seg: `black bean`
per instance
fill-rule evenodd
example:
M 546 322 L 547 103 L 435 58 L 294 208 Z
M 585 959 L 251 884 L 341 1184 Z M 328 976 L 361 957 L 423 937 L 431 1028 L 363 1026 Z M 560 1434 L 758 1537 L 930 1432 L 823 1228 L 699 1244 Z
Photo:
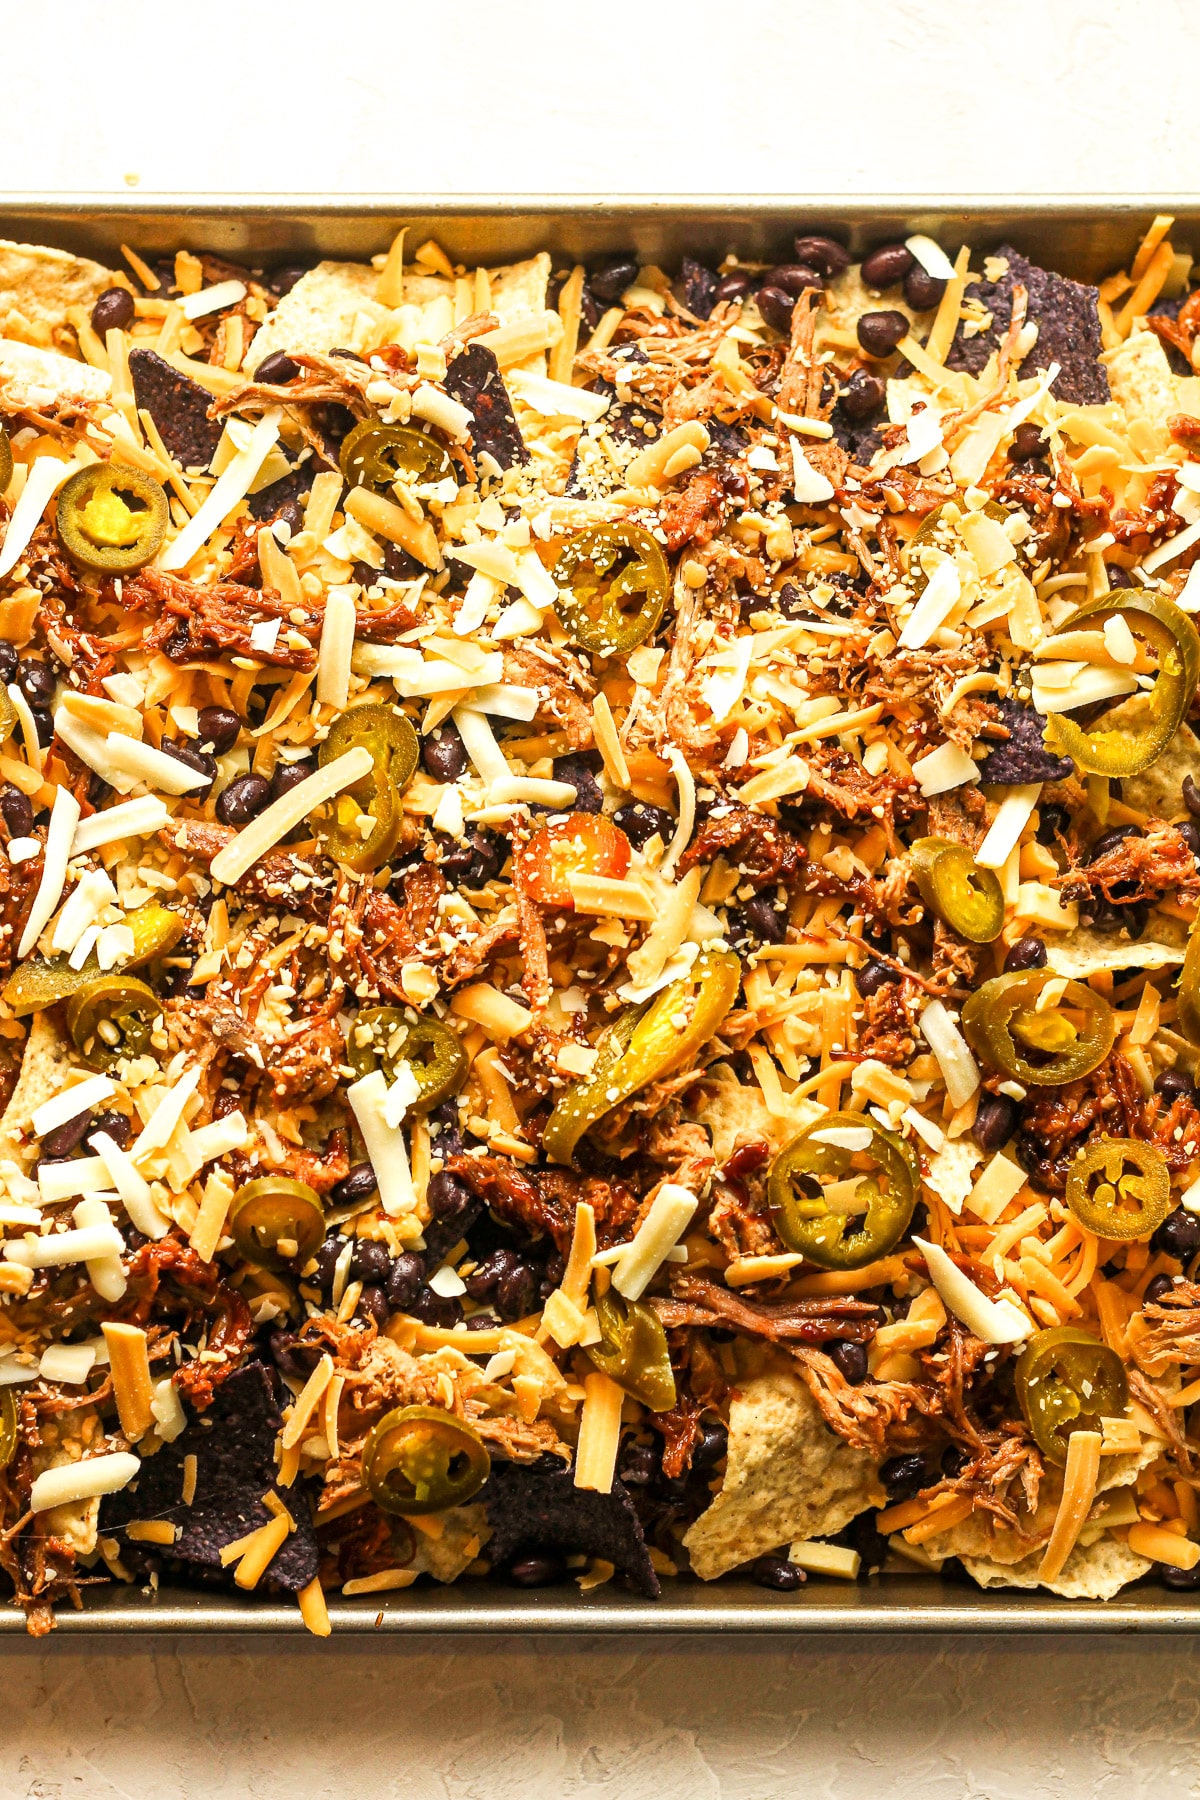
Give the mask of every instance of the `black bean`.
M 1047 961 L 1047 951 L 1044 942 L 1031 936 L 1024 936 L 1015 941 L 1007 953 L 1003 967 L 1005 973 L 1045 968 Z
M 369 1284 L 381 1284 L 386 1282 L 390 1272 L 392 1259 L 385 1244 L 377 1240 L 360 1238 L 356 1242 L 350 1265 L 350 1276 Z
M 424 1260 L 417 1252 L 407 1251 L 398 1256 L 392 1264 L 387 1283 L 387 1295 L 392 1306 L 398 1310 L 409 1312 L 426 1279 L 426 1265 Z
M 484 1331 L 498 1329 L 500 1325 L 500 1321 L 497 1315 L 488 1309 L 483 1309 L 467 1317 L 465 1321 L 466 1329 L 474 1331 Z
M 108 329 L 128 329 L 135 316 L 135 305 L 133 295 L 123 287 L 113 286 L 102 291 L 94 303 L 91 315 L 91 326 L 103 343 Z
M 0 813 L 10 839 L 29 836 L 33 826 L 33 808 L 28 796 L 13 785 L 5 784 L 0 788 Z
M 446 720 L 422 739 L 421 756 L 424 769 L 435 780 L 445 783 L 454 782 L 464 773 L 468 765 L 468 757 L 460 732 L 452 720 Z
M 1171 1565 L 1159 1563 L 1154 1565 L 1154 1571 L 1162 1585 L 1171 1591 L 1194 1591 L 1200 1588 L 1200 1564 L 1188 1570 L 1175 1567 Z
M 472 1196 L 470 1188 L 457 1176 L 446 1170 L 442 1170 L 430 1177 L 427 1187 L 427 1198 L 430 1210 L 434 1217 L 446 1223 L 451 1223 L 465 1214 L 471 1206 Z
M 1129 588 L 1135 585 L 1133 578 L 1127 569 L 1117 563 L 1106 563 L 1105 567 L 1111 588 Z
M 1143 1297 L 1143 1304 L 1157 1304 L 1166 1296 L 1171 1294 L 1174 1289 L 1174 1280 L 1169 1274 L 1161 1273 L 1153 1278 L 1147 1285 Z
M 127 1148 L 132 1135 L 132 1122 L 128 1116 L 118 1111 L 105 1111 L 90 1119 L 87 1128 L 88 1138 L 98 1133 L 103 1133 L 110 1137 L 120 1148 Z
M 1007 1095 L 984 1092 L 980 1098 L 971 1137 L 979 1149 L 986 1153 L 997 1151 L 1010 1139 L 1017 1125 L 1019 1114 L 1016 1102 Z
M 55 1161 L 66 1159 L 79 1145 L 91 1127 L 91 1113 L 85 1110 L 48 1133 L 40 1140 L 40 1155 L 42 1160 Z
M 321 1347 L 318 1343 L 300 1342 L 293 1333 L 285 1330 L 272 1331 L 269 1342 L 272 1359 L 281 1373 L 287 1377 L 302 1382 L 312 1373 L 321 1355 Z
M 894 1501 L 912 1496 L 928 1483 L 928 1473 L 924 1459 L 915 1453 L 890 1458 L 881 1465 L 879 1472 L 889 1498 Z
M 799 298 L 808 289 L 820 289 L 823 285 L 821 274 L 814 268 L 797 264 L 779 266 L 771 270 L 765 279 L 763 285 L 781 289 L 794 298 Z
M 1029 421 L 1017 427 L 1007 455 L 1011 462 L 1023 463 L 1045 456 L 1049 447 L 1047 441 L 1042 434 L 1041 428 Z
M 1196 1098 L 1196 1090 L 1191 1080 L 1183 1071 L 1176 1069 L 1165 1069 L 1154 1080 L 1154 1092 L 1172 1105 L 1178 1099 L 1184 1098 L 1194 1102 Z
M 438 848 L 438 867 L 452 887 L 480 888 L 499 874 L 507 853 L 506 842 L 488 827 L 471 827 L 460 843 L 442 834 L 434 834 Z
M 533 1269 L 527 1263 L 518 1262 L 516 1266 L 503 1275 L 496 1284 L 494 1304 L 502 1320 L 511 1322 L 521 1318 L 532 1311 L 536 1303 L 538 1282 Z
M 854 372 L 842 388 L 839 397 L 839 405 L 848 418 L 855 421 L 863 420 L 879 410 L 886 398 L 886 387 L 882 378 L 860 368 Z
M 845 1380 L 851 1385 L 859 1385 L 866 1379 L 868 1372 L 868 1356 L 864 1346 L 851 1340 L 835 1340 L 826 1346 L 826 1350 Z
M 55 733 L 53 717 L 49 709 L 31 708 L 31 712 L 39 745 L 44 748 L 49 746 L 53 740 Z
M 639 801 L 634 801 L 619 808 L 613 815 L 613 822 L 626 834 L 634 848 L 641 850 L 656 833 L 665 845 L 671 842 L 677 822 L 668 811 L 660 807 Z
M 16 647 L 10 642 L 6 640 L 0 640 L 0 683 L 6 686 L 14 681 L 19 664 L 19 657 Z
M 859 345 L 869 354 L 876 357 L 889 356 L 909 330 L 909 320 L 907 315 L 897 310 L 882 310 L 861 315 L 856 328 Z
M 656 1482 L 661 1474 L 661 1452 L 658 1443 L 644 1443 L 628 1439 L 623 1448 L 620 1469 L 620 1480 L 631 1486 L 649 1486 Z
M 740 300 L 750 291 L 751 278 L 747 272 L 735 269 L 719 279 L 714 295 L 714 305 L 734 300 Z
M 564 1556 L 554 1551 L 526 1554 L 511 1564 L 508 1572 L 510 1580 L 520 1588 L 535 1588 L 554 1584 L 563 1580 L 568 1572 Z
M 241 722 L 237 714 L 230 708 L 214 705 L 202 708 L 197 715 L 197 740 L 202 746 L 206 746 L 218 755 L 226 753 L 236 744 L 241 728 Z
M 271 783 L 260 775 L 249 773 L 234 778 L 217 798 L 215 809 L 217 818 L 221 823 L 231 826 L 242 826 L 262 812 L 271 801 Z
M 332 1204 L 339 1207 L 358 1203 L 367 1200 L 377 1187 L 377 1178 L 371 1163 L 365 1162 L 352 1167 L 347 1176 L 335 1185 L 330 1194 Z
M 724 1423 L 718 1420 L 701 1422 L 699 1435 L 693 1449 L 691 1466 L 694 1472 L 708 1473 L 728 1454 L 728 1429 Z
M 1190 819 L 1180 823 L 1177 828 L 1179 834 L 1188 846 L 1194 858 L 1200 858 L 1200 822 Z
M 49 707 L 54 699 L 56 683 L 53 674 L 45 663 L 27 658 L 18 663 L 17 685 L 30 707 L 36 709 Z
M 466 1292 L 471 1298 L 479 1301 L 490 1300 L 498 1281 L 516 1267 L 520 1266 L 520 1259 L 514 1251 L 506 1247 L 498 1247 L 479 1260 L 475 1269 L 465 1279 Z
M 901 283 L 915 265 L 915 259 L 904 243 L 893 243 L 880 246 L 864 257 L 861 266 L 861 276 L 864 283 L 872 289 L 883 290 Z
M 740 939 L 763 943 L 778 944 L 786 940 L 788 925 L 788 915 L 786 909 L 777 908 L 766 895 L 760 894 L 751 898 L 740 910 L 740 929 L 734 934 Z
M 1175 1258 L 1181 1262 L 1188 1262 L 1200 1249 L 1200 1218 L 1180 1206 L 1171 1212 L 1151 1237 L 1151 1246 L 1154 1250 Z
M 1106 832 L 1096 839 L 1089 849 L 1084 860 L 1087 865 L 1093 864 L 1123 843 L 1132 838 L 1139 838 L 1144 834 L 1139 827 L 1132 825 L 1122 825 Z
M 283 298 L 309 270 L 308 265 L 282 265 L 265 273 L 262 284 L 274 295 Z
M 908 304 L 916 311 L 930 310 L 940 303 L 946 287 L 945 279 L 930 276 L 920 265 L 915 265 L 904 279 L 904 296 Z
M 382 1331 L 388 1321 L 391 1311 L 385 1289 L 379 1285 L 371 1284 L 363 1287 L 356 1309 L 356 1317 L 364 1317 L 372 1319 L 378 1330 Z
M 827 277 L 834 277 L 846 269 L 850 262 L 849 252 L 832 237 L 821 235 L 799 235 L 793 242 L 796 263 L 814 268 Z
M 278 762 L 271 781 L 271 798 L 273 802 L 291 791 L 314 772 L 314 764 L 311 760 L 303 759 L 292 763 Z
M 187 797 L 193 801 L 203 799 L 211 789 L 217 774 L 217 765 L 215 757 L 201 750 L 191 741 L 162 738 L 159 747 L 163 753 L 206 778 L 206 786 L 189 788 Z
M 301 373 L 300 365 L 285 352 L 280 350 L 269 354 L 256 368 L 254 378 L 255 382 L 273 385 L 287 384 L 296 379 Z
M 89 777 L 86 793 L 88 802 L 98 808 L 105 804 L 108 798 L 114 790 L 110 786 L 98 773 L 94 772 Z
M 885 985 L 898 983 L 901 979 L 899 973 L 888 964 L 877 960 L 872 960 L 854 971 L 855 984 L 860 995 L 867 998 Z
M 1200 790 L 1192 776 L 1189 774 L 1184 776 L 1182 784 L 1182 799 L 1187 809 L 1195 818 L 1200 819 Z
M 1039 844 L 1050 845 L 1059 838 L 1066 838 L 1070 830 L 1071 820 L 1068 811 L 1062 806 L 1051 804 L 1040 808 L 1036 839 Z
M 414 1317 L 429 1325 L 445 1329 L 452 1329 L 462 1317 L 463 1309 L 457 1298 L 439 1296 L 427 1285 L 417 1295 L 408 1309 Z
M 570 808 L 575 811 L 593 814 L 601 813 L 603 806 L 603 794 L 595 775 L 587 760 L 588 753 L 573 753 L 554 758 L 552 764 L 553 779 L 576 787 L 576 797 Z
M 589 276 L 589 285 L 596 298 L 608 307 L 619 301 L 626 290 L 636 282 L 640 266 L 634 252 L 624 252 L 607 259 Z
M 804 1585 L 806 1579 L 805 1572 L 785 1558 L 769 1554 L 757 1557 L 743 1566 L 743 1571 L 757 1585 L 780 1591 L 794 1591 Z
M 766 286 L 759 290 L 756 298 L 759 311 L 764 323 L 784 336 L 790 331 L 791 316 L 795 305 L 795 297 L 782 288 Z
M 451 1100 L 441 1104 L 429 1114 L 428 1121 L 431 1129 L 432 1147 L 443 1160 L 450 1156 L 463 1153 L 464 1143 L 460 1128 L 460 1116 L 456 1102 Z
M 312 1278 L 320 1288 L 327 1290 L 332 1288 L 335 1277 L 337 1263 L 346 1246 L 347 1239 L 335 1232 L 327 1235 L 315 1256 L 316 1268 Z

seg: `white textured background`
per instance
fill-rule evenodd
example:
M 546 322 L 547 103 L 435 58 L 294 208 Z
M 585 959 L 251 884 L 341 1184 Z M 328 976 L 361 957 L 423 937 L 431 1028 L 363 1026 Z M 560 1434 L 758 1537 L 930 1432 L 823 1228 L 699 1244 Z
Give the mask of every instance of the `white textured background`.
M 1136 192 L 1165 196 L 1200 189 L 1200 15 L 1193 0 L 1042 0 L 1040 5 L 959 0 L 764 0 L 736 7 L 703 0 L 410 5 L 394 0 L 97 4 L 13 5 L 3 7 L 3 180 L 10 191 L 538 192 Z M 1186 1640 L 853 1639 L 846 1642 L 537 1640 L 294 1643 L 224 1640 L 102 1649 L 64 1641 L 0 1646 L 0 1795 L 5 1800 L 201 1800 L 229 1796 L 403 1795 L 405 1800 L 880 1800 L 1140 1800 L 1200 1796 L 1200 1660 Z

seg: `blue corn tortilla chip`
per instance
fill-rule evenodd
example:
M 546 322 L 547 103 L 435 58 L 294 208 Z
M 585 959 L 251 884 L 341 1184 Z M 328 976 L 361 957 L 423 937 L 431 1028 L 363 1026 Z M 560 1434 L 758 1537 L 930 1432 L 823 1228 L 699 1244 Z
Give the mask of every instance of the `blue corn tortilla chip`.
M 207 469 L 215 452 L 223 431 L 222 423 L 207 416 L 214 397 L 198 383 L 178 371 L 154 352 L 143 348 L 134 348 L 129 353 L 129 366 L 137 407 L 150 413 L 166 448 L 182 469 Z
M 496 358 L 490 349 L 477 341 L 469 344 L 449 365 L 444 384 L 447 394 L 472 411 L 471 437 L 475 453 L 489 452 L 501 469 L 529 462 L 529 452 L 522 437 Z
M 993 701 L 1002 714 L 1000 723 L 1009 731 L 1009 737 L 988 755 L 979 766 L 981 783 L 996 785 L 1023 785 L 1036 782 L 1065 780 L 1073 773 L 1074 765 L 1070 758 L 1056 756 L 1046 750 L 1044 743 L 1045 721 L 1037 712 L 1010 698 Z
M 262 1502 L 264 1493 L 276 1488 L 275 1441 L 282 1422 L 269 1371 L 260 1361 L 239 1368 L 216 1388 L 211 1407 L 193 1420 L 179 1437 L 145 1461 L 135 1483 L 102 1501 L 100 1531 L 120 1542 L 122 1558 L 136 1575 L 155 1562 L 182 1578 L 232 1583 L 235 1568 L 222 1569 L 220 1549 L 267 1522 L 271 1515 Z M 298 1484 L 280 1494 L 296 1525 L 262 1577 L 264 1586 L 295 1593 L 317 1575 L 317 1545 L 306 1493 Z M 127 1540 L 123 1529 L 134 1520 L 168 1520 L 180 1529 L 174 1546 L 158 1547 Z M 196 1456 L 196 1488 L 191 1506 L 183 1501 L 184 1458 Z
M 1011 321 L 1013 289 L 1018 282 L 1028 291 L 1027 320 L 1038 323 L 1038 341 L 1018 370 L 1023 379 L 1046 369 L 1055 361 L 1061 368 L 1053 390 L 1056 398 L 1078 405 L 1102 404 L 1111 397 L 1106 373 L 1099 359 L 1102 348 L 1097 289 L 1042 268 L 1005 243 L 993 253 L 1007 261 L 1008 268 L 994 283 L 981 279 L 968 284 L 965 298 L 978 301 L 993 315 L 990 328 L 968 337 L 961 323 L 946 360 L 948 366 L 978 375 L 1002 340 Z
M 605 1559 L 626 1575 L 646 1598 L 659 1598 L 660 1588 L 630 1494 L 617 1478 L 609 1495 L 574 1487 L 573 1474 L 554 1459 L 544 1458 L 530 1466 L 496 1461 L 479 1498 L 486 1508 L 492 1533 L 485 1552 L 495 1568 L 507 1565 L 519 1551 L 551 1548 Z

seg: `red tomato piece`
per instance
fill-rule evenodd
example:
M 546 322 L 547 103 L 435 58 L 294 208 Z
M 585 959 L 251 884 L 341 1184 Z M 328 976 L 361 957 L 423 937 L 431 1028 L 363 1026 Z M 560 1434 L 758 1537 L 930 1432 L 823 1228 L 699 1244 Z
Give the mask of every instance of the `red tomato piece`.
M 517 875 L 537 904 L 561 910 L 575 909 L 570 887 L 570 877 L 581 874 L 621 879 L 628 871 L 632 849 L 627 835 L 604 815 L 575 812 L 541 826 L 516 856 Z

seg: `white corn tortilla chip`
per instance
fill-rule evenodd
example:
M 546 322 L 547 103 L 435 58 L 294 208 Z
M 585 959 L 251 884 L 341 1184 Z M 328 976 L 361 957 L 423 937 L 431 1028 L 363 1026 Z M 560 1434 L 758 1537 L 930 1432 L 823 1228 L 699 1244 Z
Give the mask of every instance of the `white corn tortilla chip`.
M 1182 797 L 1183 780 L 1187 775 L 1200 787 L 1200 740 L 1187 724 L 1183 724 L 1178 730 L 1159 758 L 1139 774 L 1122 778 L 1122 799 L 1124 804 L 1151 817 L 1177 820 L 1186 810 Z
M 1170 442 L 1168 419 L 1181 410 L 1176 381 L 1161 341 L 1149 330 L 1133 332 L 1119 347 L 1102 355 L 1101 360 L 1107 364 L 1109 384 L 1113 398 L 1121 405 L 1129 422 L 1152 428 L 1164 448 Z
M 102 1447 L 103 1429 L 95 1407 L 83 1407 L 43 1420 L 40 1426 L 43 1441 L 33 1455 L 32 1472 L 34 1477 L 51 1469 L 75 1463 Z M 95 1497 L 64 1503 L 47 1510 L 43 1516 L 46 1532 L 67 1542 L 78 1556 L 89 1556 L 95 1551 L 100 1500 Z
M 694 1573 L 708 1581 L 786 1542 L 833 1535 L 863 1511 L 886 1502 L 872 1458 L 846 1444 L 826 1426 L 804 1380 L 788 1370 L 776 1370 L 748 1379 L 736 1391 L 731 1405 L 728 1459 L 723 1486 L 710 1507 L 694 1522 L 684 1539 Z
M 9 339 L 0 339 L 0 387 L 5 401 L 14 406 L 43 410 L 62 400 L 97 401 L 106 399 L 111 391 L 111 378 L 106 372 L 53 350 Z
M 482 1504 L 457 1507 L 442 1515 L 444 1529 L 437 1539 L 418 1532 L 416 1553 L 410 1566 L 419 1573 L 428 1573 L 440 1582 L 448 1583 L 456 1580 L 475 1558 L 491 1535 L 486 1509 Z
M 1134 941 L 1118 933 L 1104 932 L 1085 927 L 1063 934 L 1051 934 L 1046 941 L 1048 967 L 1056 974 L 1081 980 L 1091 973 L 1104 969 L 1119 970 L 1132 967 L 1150 969 L 1182 965 L 1186 946 L 1165 941 L 1162 932 L 1172 921 L 1159 920 L 1152 927 L 1158 935 Z
M 785 1115 L 775 1115 L 768 1111 L 761 1088 L 742 1084 L 724 1064 L 708 1072 L 689 1103 L 689 1116 L 708 1128 L 712 1134 L 714 1157 L 719 1166 L 724 1165 L 740 1142 L 767 1141 L 775 1150 L 784 1147 L 803 1129 L 820 1117 L 824 1109 L 815 1103 L 804 1099 L 790 1103 Z
M 50 347 L 55 342 L 55 331 L 64 328 L 66 309 L 74 304 L 90 308 L 100 293 L 113 284 L 113 275 L 99 264 L 57 249 L 0 240 L 0 335 Z
M 524 261 L 489 271 L 492 308 L 502 326 L 532 315 L 538 315 L 545 309 L 548 284 L 551 271 L 551 257 L 544 252 Z
M 323 262 L 304 275 L 282 299 L 254 337 L 242 366 L 255 370 L 266 356 L 278 350 L 325 355 L 332 349 L 345 347 L 357 352 L 376 342 L 388 313 L 375 299 L 377 272 L 368 264 Z
M 23 1168 L 37 1156 L 37 1141 L 30 1134 L 31 1115 L 39 1106 L 59 1092 L 73 1063 L 66 1040 L 61 1037 L 48 1012 L 37 1012 L 33 1016 L 23 1053 L 17 1083 L 0 1120 L 0 1160 L 11 1160 Z
M 1042 1585 L 1051 1593 L 1069 1599 L 1110 1600 L 1124 1587 L 1144 1575 L 1151 1566 L 1150 1562 L 1129 1549 L 1127 1545 L 1107 1534 L 1088 1545 L 1075 1546 L 1056 1580 L 1040 1584 L 1037 1572 L 1043 1554 L 1041 1550 L 1017 1563 L 1004 1566 L 979 1558 L 963 1557 L 964 1568 L 983 1589 L 1007 1588 L 1032 1589 Z
M 947 1141 L 940 1150 L 931 1155 L 928 1160 L 928 1171 L 924 1177 L 924 1185 L 935 1191 L 955 1215 L 960 1212 L 964 1201 L 974 1185 L 976 1167 L 982 1161 L 982 1154 L 970 1139 L 957 1139 Z
M 1040 1554 L 1053 1529 L 1062 1489 L 1060 1471 L 1050 1467 L 1040 1487 L 1037 1510 L 1020 1532 L 996 1523 L 994 1515 L 978 1510 L 965 1520 L 926 1542 L 925 1548 L 936 1557 L 974 1558 L 992 1565 L 1012 1567 Z M 1154 1462 L 1161 1452 L 1161 1442 L 1144 1440 L 1139 1452 L 1102 1457 L 1096 1495 L 1131 1485 L 1141 1470 Z

